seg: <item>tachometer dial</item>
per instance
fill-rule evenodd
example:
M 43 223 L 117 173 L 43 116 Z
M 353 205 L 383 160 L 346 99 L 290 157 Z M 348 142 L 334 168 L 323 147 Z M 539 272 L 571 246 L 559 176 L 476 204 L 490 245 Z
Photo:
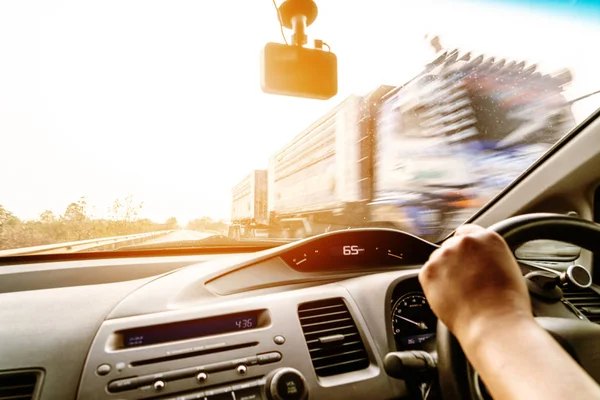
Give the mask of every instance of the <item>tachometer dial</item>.
M 410 293 L 401 297 L 393 304 L 392 311 L 392 327 L 395 338 L 398 344 L 404 347 L 408 347 L 420 344 L 435 335 L 437 320 L 435 315 L 430 308 L 426 299 L 422 293 Z

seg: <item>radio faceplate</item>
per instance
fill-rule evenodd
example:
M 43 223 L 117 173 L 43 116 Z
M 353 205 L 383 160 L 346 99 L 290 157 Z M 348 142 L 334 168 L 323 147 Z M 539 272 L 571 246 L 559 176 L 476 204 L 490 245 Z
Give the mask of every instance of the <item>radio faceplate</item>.
M 367 369 L 325 378 L 316 376 L 298 315 L 299 304 L 323 297 L 322 288 L 308 288 L 302 290 L 248 298 L 230 299 L 188 308 L 108 320 L 101 325 L 92 344 L 84 369 L 77 399 L 150 399 L 155 400 L 168 398 L 217 400 L 228 399 L 260 400 L 279 383 L 269 383 L 275 372 L 293 368 L 298 375 L 284 374 L 287 384 L 302 384 L 314 398 L 324 397 L 339 400 L 347 398 L 348 391 L 333 389 L 345 387 L 359 381 L 365 393 L 379 390 L 388 380 L 375 363 L 369 334 L 361 328 L 365 325 L 357 321 L 360 333 L 364 338 L 371 363 Z M 123 346 L 123 332 L 151 326 L 160 326 L 189 321 L 204 321 L 231 315 L 244 315 L 259 311 L 257 328 L 170 342 L 127 347 Z M 333 285 L 328 288 L 327 297 L 344 298 L 355 320 L 361 322 L 361 316 L 356 310 L 352 299 L 342 286 Z
M 79 393 L 79 399 L 133 399 L 190 398 L 231 399 L 236 392 L 249 400 L 260 400 L 265 376 L 283 362 L 284 335 L 270 334 L 273 329 L 269 310 L 262 308 L 232 313 L 218 313 L 215 309 L 211 316 L 201 312 L 174 312 L 158 315 L 134 317 L 121 320 L 109 320 L 102 325 L 94 341 L 85 369 Z M 181 339 L 171 341 L 166 339 Z

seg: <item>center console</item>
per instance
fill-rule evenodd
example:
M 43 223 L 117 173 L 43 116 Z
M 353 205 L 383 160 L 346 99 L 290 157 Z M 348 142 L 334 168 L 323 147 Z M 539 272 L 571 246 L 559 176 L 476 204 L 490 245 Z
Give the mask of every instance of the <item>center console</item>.
M 336 306 L 343 310 L 345 320 L 353 320 L 355 333 L 346 335 L 311 330 L 310 323 L 315 321 L 321 324 L 334 323 L 335 317 L 316 315 L 316 311 L 304 310 L 304 304 L 315 303 L 315 292 L 309 288 L 304 301 L 301 296 L 291 297 L 282 293 L 277 300 L 270 296 L 239 300 L 201 307 L 106 320 L 101 326 L 92 344 L 84 370 L 78 399 L 143 399 L 270 400 L 305 400 L 309 394 L 311 398 L 345 398 L 343 387 L 356 391 L 356 382 L 360 380 L 365 393 L 379 390 L 385 377 L 380 374 L 368 335 L 357 320 L 361 318 L 344 288 L 337 287 L 330 296 L 336 299 Z M 320 365 L 321 359 L 344 357 L 352 362 L 353 353 L 347 355 L 343 354 L 345 344 L 362 348 L 361 361 L 343 373 L 335 375 L 332 371 L 339 369 Z M 315 350 L 323 353 L 315 358 Z

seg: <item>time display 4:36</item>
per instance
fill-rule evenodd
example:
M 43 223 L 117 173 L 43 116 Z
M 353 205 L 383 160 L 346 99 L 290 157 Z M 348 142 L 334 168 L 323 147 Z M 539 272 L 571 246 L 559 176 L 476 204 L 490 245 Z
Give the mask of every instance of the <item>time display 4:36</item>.
M 252 328 L 255 324 L 254 325 L 254 320 L 251 318 L 243 318 L 245 319 L 240 319 L 235 321 L 235 326 L 239 329 L 247 329 Z

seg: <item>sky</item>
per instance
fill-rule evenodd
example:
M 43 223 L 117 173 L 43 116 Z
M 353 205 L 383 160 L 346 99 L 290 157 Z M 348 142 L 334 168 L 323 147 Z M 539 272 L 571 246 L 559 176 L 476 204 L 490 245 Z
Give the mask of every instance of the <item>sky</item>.
M 267 42 L 282 42 L 275 8 L 270 0 L 191 1 L 141 0 L 2 0 L 0 6 L 0 204 L 22 219 L 35 219 L 47 208 L 60 215 L 68 204 L 85 195 L 95 217 L 103 217 L 114 199 L 132 194 L 136 200 L 145 202 L 141 216 L 160 222 L 174 215 L 182 223 L 198 217 L 229 218 L 231 188 L 253 169 L 266 169 L 268 158 L 311 123 L 350 94 L 366 92 L 382 84 L 399 85 L 414 76 L 434 54 L 424 39 L 426 33 L 439 34 L 444 46 L 537 63 L 543 71 L 570 68 L 575 78 L 566 95 L 572 98 L 600 88 L 600 79 L 591 44 L 600 42 L 600 25 L 561 10 L 543 14 L 533 6 L 525 8 L 478 1 L 318 0 L 319 17 L 308 29 L 309 39 L 323 39 L 338 56 L 340 94 L 328 101 L 300 99 L 263 94 L 260 89 L 260 51 Z M 576 117 L 582 119 L 600 105 L 599 98 L 575 106 Z

